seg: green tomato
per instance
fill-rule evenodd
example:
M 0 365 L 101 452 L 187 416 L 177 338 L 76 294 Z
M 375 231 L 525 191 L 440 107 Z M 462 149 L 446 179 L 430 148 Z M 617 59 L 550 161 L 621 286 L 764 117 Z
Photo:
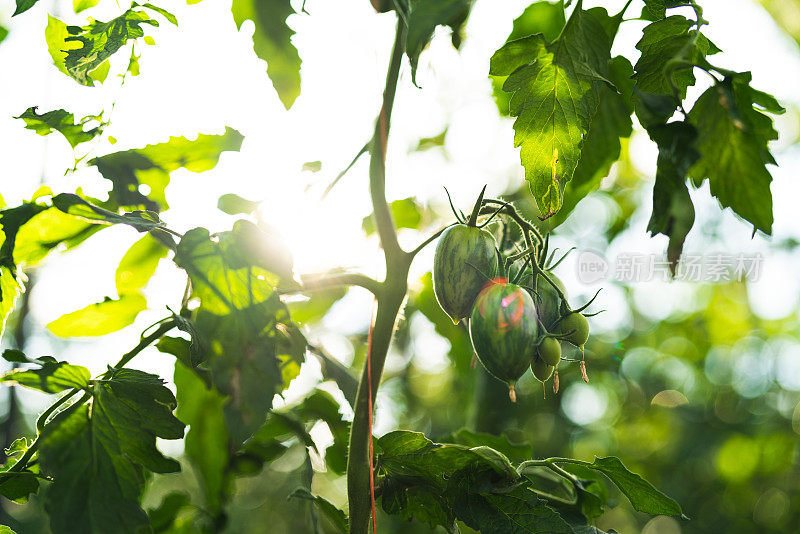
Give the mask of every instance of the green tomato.
M 494 277 L 498 270 L 498 259 L 496 253 L 496 243 L 493 236 L 486 230 L 465 225 L 457 225 L 446 230 L 440 238 L 434 255 L 433 276 L 433 286 L 437 300 L 442 308 L 456 324 L 462 319 L 469 316 L 476 298 L 481 290 L 487 283 L 487 278 Z
M 537 348 L 537 357 L 545 363 L 552 366 L 556 366 L 559 362 L 561 357 L 562 351 L 560 343 L 557 339 L 550 337 L 545 337 Z
M 478 358 L 491 375 L 512 386 L 526 370 L 533 355 L 538 332 L 538 326 L 535 306 L 531 297 L 524 289 L 501 278 L 496 278 L 493 282 L 484 288 L 477 297 L 470 319 L 470 335 L 473 347 Z
M 584 346 L 588 339 L 589 335 L 589 327 L 587 319 L 581 314 L 577 312 L 572 312 L 562 319 L 559 327 L 561 333 L 567 335 L 564 339 L 583 350 Z
M 535 358 L 530 364 L 534 377 L 540 381 L 543 382 L 547 381 L 552 375 L 554 371 L 555 367 L 544 362 L 540 358 Z

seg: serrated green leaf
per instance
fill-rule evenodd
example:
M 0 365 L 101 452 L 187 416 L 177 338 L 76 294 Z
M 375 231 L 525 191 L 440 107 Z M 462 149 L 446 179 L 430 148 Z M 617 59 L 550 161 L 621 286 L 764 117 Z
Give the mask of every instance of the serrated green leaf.
M 411 196 L 410 198 L 392 201 L 390 204 L 390 210 L 392 214 L 396 228 L 407 228 L 418 229 L 422 218 L 421 208 Z M 362 220 L 362 228 L 367 235 L 375 234 L 375 227 L 373 215 L 369 215 Z
M 41 114 L 36 113 L 37 107 L 33 106 L 15 118 L 24 120 L 26 124 L 25 128 L 34 131 L 41 136 L 45 136 L 55 131 L 60 132 L 74 149 L 77 145 L 91 140 L 102 133 L 102 126 L 97 126 L 88 130 L 83 129 L 88 122 L 95 121 L 97 117 L 87 117 L 76 123 L 74 115 L 63 109 L 54 110 Z
M 632 132 L 632 100 L 633 82 L 631 78 L 633 69 L 628 60 L 620 55 L 609 61 L 609 77 L 618 90 L 605 86 L 601 87 L 599 105 L 589 130 L 585 137 L 581 152 L 581 158 L 575 170 L 573 177 L 566 185 L 564 191 L 564 203 L 561 209 L 552 219 L 552 228 L 562 223 L 580 201 L 598 188 L 611 169 L 611 165 L 619 159 L 621 151 L 620 139 L 628 138 Z
M 217 208 L 228 215 L 247 214 L 252 213 L 258 209 L 260 202 L 248 200 L 236 194 L 225 194 L 219 197 Z
M 146 235 L 132 245 L 122 258 L 115 273 L 115 281 L 118 294 L 122 295 L 137 291 L 143 288 L 154 274 L 160 260 L 166 256 L 168 251 L 164 245 L 150 234 Z
M 314 503 L 317 508 L 330 522 L 337 532 L 344 534 L 348 533 L 348 522 L 346 514 L 341 510 L 337 508 L 327 500 L 320 496 L 315 496 L 304 488 L 298 488 L 289 496 L 292 497 L 308 500 Z
M 739 73 L 706 90 L 697 101 L 688 115 L 688 121 L 699 131 L 695 146 L 702 156 L 689 172 L 695 184 L 699 184 L 705 179 L 709 180 L 711 194 L 717 198 L 723 207 L 729 207 L 741 217 L 753 224 L 755 228 L 770 235 L 773 221 L 770 185 L 772 178 L 765 165 L 776 163 L 768 147 L 769 140 L 777 139 L 778 134 L 773 127 L 771 118 L 759 111 L 755 105 L 777 114 L 784 110 L 773 98 L 750 87 L 751 73 Z
M 452 30 L 452 41 L 457 48 L 460 42 L 460 30 L 469 15 L 473 0 L 414 0 L 410 5 L 410 12 L 407 17 L 406 53 L 410 61 L 412 72 L 412 80 L 416 85 L 416 73 L 420 54 L 429 43 L 437 26 L 449 26 Z
M 661 126 L 657 126 L 647 130 L 650 136 L 657 144 L 659 148 L 656 176 L 653 194 L 653 209 L 647 230 L 653 235 L 660 233 L 669 237 L 667 255 L 673 275 L 682 251 L 685 239 L 694 223 L 695 213 L 686 183 L 689 170 L 700 157 L 694 146 L 697 136 L 697 131 L 692 125 L 685 122 L 674 122 Z
M 553 3 L 541 1 L 534 2 L 527 7 L 520 16 L 514 20 L 512 30 L 505 43 L 536 34 L 542 34 L 548 42 L 552 42 L 558 37 L 566 22 L 563 0 Z M 493 94 L 500 113 L 508 116 L 510 105 L 510 94 L 503 91 L 502 88 L 507 76 L 489 76 L 492 80 Z M 524 57 L 519 67 L 527 63 Z
M 655 515 L 669 515 L 682 516 L 683 513 L 679 504 L 656 488 L 640 476 L 628 470 L 617 457 L 606 457 L 602 458 L 596 457 L 593 464 L 587 466 L 604 474 L 623 492 L 636 510 Z
M 457 517 L 470 527 L 484 534 L 573 534 L 573 530 L 556 511 L 548 507 L 543 499 L 539 499 L 533 492 L 522 486 L 510 492 L 502 494 L 482 494 L 467 492 L 459 492 L 453 502 Z
M 28 369 L 15 369 L 0 376 L 0 382 L 8 383 L 12 385 L 16 384 L 47 393 L 57 393 L 69 389 L 76 388 L 81 389 L 87 386 L 91 377 L 89 370 L 83 366 L 73 365 L 63 361 L 60 362 L 49 356 L 44 356 L 34 360 L 25 359 L 26 363 L 36 364 L 38 368 Z
M 67 54 L 67 50 L 81 46 L 77 43 L 73 42 L 67 42 L 66 40 L 70 35 L 64 22 L 48 14 L 48 23 L 45 30 L 45 40 L 47 44 L 48 51 L 57 69 L 69 77 L 69 73 L 66 67 L 65 62 Z
M 686 97 L 687 88 L 694 85 L 696 80 L 693 71 L 692 65 L 702 64 L 706 56 L 719 52 L 719 49 L 702 34 L 697 35 L 698 30 L 692 29 L 696 23 L 679 15 L 675 15 L 652 23 L 644 28 L 642 38 L 635 47 L 641 51 L 641 55 L 634 67 L 634 79 L 639 90 L 646 93 L 672 95 L 674 87 L 681 99 Z M 678 68 L 670 73 L 665 70 L 669 61 L 676 58 L 689 61 L 691 65 Z
M 563 203 L 563 188 L 572 177 L 580 158 L 582 146 L 598 104 L 600 88 L 607 80 L 610 47 L 619 22 L 616 18 L 611 18 L 603 8 L 586 10 L 578 9 L 573 12 L 558 40 L 549 44 L 540 34 L 507 43 L 491 57 L 490 75 L 508 76 L 502 90 L 513 93 L 510 102 L 510 113 L 517 117 L 515 124 L 515 146 L 521 146 L 520 157 L 533 194 L 544 218 L 550 217 L 560 209 Z
M 45 507 L 50 517 L 53 533 L 71 532 L 102 533 L 112 532 L 133 533 L 149 528 L 149 520 L 139 504 L 144 484 L 144 469 L 160 473 L 177 472 L 180 466 L 176 461 L 166 458 L 156 449 L 156 438 L 177 439 L 183 437 L 184 425 L 171 414 L 177 401 L 157 376 L 132 369 L 119 369 L 108 379 L 96 382 L 92 389 L 91 406 L 76 404 L 55 416 L 45 427 L 40 436 L 39 457 L 43 472 L 54 479 L 45 497 Z
M 66 51 L 66 56 L 63 61 L 67 74 L 80 84 L 87 86 L 93 86 L 93 81 L 89 74 L 103 63 L 121 48 L 130 40 L 144 36 L 143 24 L 158 26 L 158 22 L 150 17 L 143 11 L 131 8 L 118 17 L 108 22 L 92 21 L 86 27 L 66 26 L 67 35 L 61 43 L 54 43 L 54 46 L 60 47 L 65 44 L 70 46 Z M 74 47 L 74 43 L 78 43 L 79 47 Z M 65 48 L 56 49 L 63 52 Z M 59 61 L 54 57 L 57 66 Z
M 147 308 L 146 299 L 139 293 L 130 293 L 121 296 L 117 300 L 108 298 L 101 302 L 93 304 L 79 310 L 66 314 L 46 325 L 52 333 L 60 337 L 102 336 L 115 332 L 132 324 L 139 313 Z
M 193 172 L 202 172 L 213 168 L 217 163 L 223 151 L 238 151 L 244 138 L 236 129 L 226 128 L 225 133 L 220 135 L 199 134 L 195 140 L 190 140 L 184 137 L 170 137 L 167 142 L 148 145 L 142 148 L 112 153 L 90 160 L 88 164 L 96 166 L 99 172 L 112 183 L 111 199 L 120 206 L 133 206 L 142 205 L 153 211 L 162 211 L 168 208 L 165 196 L 165 189 L 169 182 L 171 172 L 182 167 Z M 140 192 L 141 185 L 149 186 L 150 192 L 146 195 Z
M 93 204 L 78 195 L 67 193 L 62 193 L 55 196 L 52 201 L 54 206 L 63 212 L 86 221 L 96 224 L 127 224 L 142 232 L 163 226 L 163 222 L 159 220 L 157 213 L 150 211 L 135 211 L 119 214 Z
M 256 55 L 267 62 L 267 73 L 282 103 L 288 110 L 300 94 L 301 84 L 300 72 L 301 60 L 297 51 L 291 40 L 294 31 L 287 24 L 286 19 L 295 12 L 291 6 L 290 0 L 233 0 L 231 9 L 236 26 L 240 28 L 244 20 L 252 20 L 256 26 L 253 36 L 253 45 Z

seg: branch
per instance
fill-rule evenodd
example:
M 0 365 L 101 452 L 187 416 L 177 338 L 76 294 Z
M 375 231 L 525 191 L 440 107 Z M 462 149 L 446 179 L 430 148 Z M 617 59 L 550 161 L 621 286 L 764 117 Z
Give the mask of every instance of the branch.
M 335 274 L 311 275 L 301 276 L 302 287 L 283 290 L 279 290 L 279 294 L 287 294 L 310 291 L 315 291 L 337 287 L 352 286 L 358 286 L 368 290 L 376 297 L 382 292 L 382 284 L 375 279 L 359 273 L 337 273 Z
M 171 318 L 161 323 L 159 327 L 149 335 L 142 337 L 138 345 L 122 356 L 122 357 L 112 369 L 118 369 L 123 367 L 132 359 L 148 346 L 159 339 L 170 330 L 178 326 L 178 320 Z M 108 372 L 108 371 L 102 375 L 105 376 Z
M 341 179 L 355 164 L 362 155 L 369 151 L 371 142 L 368 141 L 355 156 L 351 161 L 334 179 L 326 188 L 321 197 L 323 200 L 328 195 L 333 188 Z

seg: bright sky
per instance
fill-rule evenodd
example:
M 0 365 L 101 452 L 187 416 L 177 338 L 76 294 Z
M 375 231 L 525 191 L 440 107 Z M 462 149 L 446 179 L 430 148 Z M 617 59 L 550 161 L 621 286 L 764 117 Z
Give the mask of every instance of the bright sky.
M 278 228 L 292 248 L 299 273 L 346 265 L 377 275 L 382 265 L 375 240 L 362 237 L 361 219 L 369 214 L 366 158 L 359 163 L 324 202 L 319 197 L 327 184 L 369 138 L 378 108 L 392 41 L 394 16 L 375 14 L 367 0 L 307 0 L 308 15 L 294 15 L 290 21 L 303 62 L 303 92 L 289 113 L 283 108 L 252 49 L 249 24 L 237 33 L 226 1 L 206 0 L 195 6 L 169 3 L 180 22 L 179 30 L 165 22 L 153 33 L 158 45 L 141 47 L 141 76 L 129 80 L 121 91 L 113 74 L 102 87 L 84 88 L 53 68 L 44 41 L 45 11 L 58 12 L 53 0 L 41 0 L 32 10 L 14 19 L 12 32 L 0 48 L 5 83 L 0 85 L 0 133 L 4 174 L 0 191 L 10 205 L 32 195 L 42 175 L 55 191 L 82 186 L 91 194 L 108 187 L 93 168 L 63 177 L 73 160 L 68 144 L 58 136 L 39 137 L 11 117 L 36 104 L 42 112 L 63 107 L 79 116 L 98 112 L 118 100 L 108 133 L 120 141 L 113 147 L 104 139 L 93 151 L 98 154 L 164 141 L 170 136 L 222 132 L 227 124 L 246 135 L 241 153 L 224 153 L 216 169 L 200 175 L 175 171 L 167 196 L 172 208 L 162 217 L 179 232 L 198 225 L 224 231 L 234 219 L 215 210 L 218 196 L 229 191 L 263 201 L 263 218 Z M 457 205 L 467 208 L 483 184 L 489 183 L 489 194 L 496 195 L 523 183 L 510 120 L 498 116 L 487 77 L 489 56 L 504 42 L 513 20 L 529 2 L 514 0 L 478 0 L 466 29 L 467 37 L 459 53 L 451 47 L 446 31 L 441 29 L 421 58 L 418 79 L 421 90 L 412 86 L 407 64 L 402 73 L 390 139 L 387 188 L 390 199 L 414 196 L 448 214 L 442 186 L 448 187 Z M 774 93 L 787 107 L 800 108 L 800 55 L 794 42 L 781 33 L 767 14 L 751 0 L 704 0 L 705 18 L 712 22 L 704 31 L 724 52 L 714 62 L 735 70 L 753 70 L 754 86 Z M 130 229 L 109 229 L 74 253 L 52 259 L 40 275 L 34 295 L 33 317 L 39 325 L 114 293 L 113 274 L 117 262 L 136 237 Z M 721 218 L 705 187 L 693 195 L 699 216 L 685 249 L 760 252 L 767 257 L 761 279 L 750 286 L 754 310 L 767 317 L 783 316 L 796 310 L 800 285 L 800 257 L 773 250 L 765 238 L 750 239 L 751 228 L 727 212 L 722 216 L 719 237 L 712 240 L 701 230 Z M 147 291 L 152 310 L 142 315 L 134 327 L 104 339 L 64 344 L 38 333 L 33 339 L 32 354 L 54 354 L 100 370 L 117 355 L 97 356 L 113 347 L 133 345 L 140 329 L 164 315 L 163 305 L 177 303 L 183 290 L 183 277 L 163 263 L 159 279 Z M 800 234 L 794 201 L 799 195 L 800 152 L 780 140 L 776 146 L 780 169 L 774 169 L 775 242 Z M 584 202 L 564 226 L 559 246 L 590 248 L 598 242 L 597 221 L 606 218 L 608 205 L 592 197 Z M 651 190 L 645 187 L 637 223 L 617 240 L 609 256 L 626 251 L 663 253 L 666 238 L 649 239 L 646 232 Z M 635 291 L 637 302 L 661 319 L 676 309 L 676 295 L 692 295 L 692 288 L 650 282 Z M 325 325 L 343 334 L 362 328 L 369 319 L 369 298 L 354 292 Z M 627 319 L 620 289 L 608 284 L 602 306 L 613 311 L 597 317 L 592 328 L 606 331 L 624 327 Z M 634 165 L 652 176 L 655 164 L 655 146 L 639 133 L 632 140 Z M 420 138 L 438 134 L 448 126 L 445 150 L 409 153 Z M 86 14 L 105 21 L 121 12 L 113 2 L 103 0 L 101 6 L 65 21 L 83 25 Z M 619 50 L 632 50 L 644 23 L 628 22 L 619 37 Z M 783 137 L 793 140 L 799 136 L 795 112 L 776 121 Z M 160 365 L 169 377 L 171 365 L 156 354 L 136 360 L 138 366 Z M 576 287 L 574 265 L 568 262 L 558 271 L 569 287 Z M 301 172 L 303 162 L 322 160 L 322 173 Z M 1 0 L 0 19 L 7 23 L 14 1 Z M 585 1 L 586 6 L 603 5 L 613 12 L 624 1 Z M 430 250 L 416 261 L 417 273 L 425 272 L 430 264 Z M 400 240 L 410 245 L 418 237 L 403 233 Z M 636 16 L 642 6 L 636 1 L 628 16 Z M 128 53 L 118 53 L 121 69 Z

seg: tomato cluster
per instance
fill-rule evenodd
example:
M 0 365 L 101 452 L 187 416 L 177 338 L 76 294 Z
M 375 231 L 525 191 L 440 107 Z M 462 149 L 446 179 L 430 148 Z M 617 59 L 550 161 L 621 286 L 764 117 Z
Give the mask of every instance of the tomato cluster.
M 588 321 L 581 311 L 589 305 L 573 311 L 568 304 L 564 285 L 547 266 L 547 241 L 536 233 L 537 242 L 530 237 L 536 230 L 517 214 L 513 206 L 502 201 L 484 200 L 482 192 L 468 221 L 456 216 L 460 221 L 443 232 L 436 249 L 433 270 L 434 290 L 439 304 L 455 323 L 467 318 L 469 334 L 476 357 L 491 375 L 509 385 L 509 394 L 512 401 L 516 399 L 514 384 L 530 368 L 537 379 L 544 383 L 555 373 L 554 391 L 558 388 L 557 367 L 562 359 L 562 341 L 575 345 L 582 352 L 589 335 Z M 499 247 L 493 233 L 477 225 L 478 215 L 492 211 L 492 215 L 482 226 L 496 220 L 502 229 L 503 238 Z M 514 221 L 522 234 L 524 244 L 508 241 L 510 221 Z M 581 371 L 586 380 L 585 366 L 581 358 Z M 499 210 L 488 208 L 492 204 L 500 204 Z

